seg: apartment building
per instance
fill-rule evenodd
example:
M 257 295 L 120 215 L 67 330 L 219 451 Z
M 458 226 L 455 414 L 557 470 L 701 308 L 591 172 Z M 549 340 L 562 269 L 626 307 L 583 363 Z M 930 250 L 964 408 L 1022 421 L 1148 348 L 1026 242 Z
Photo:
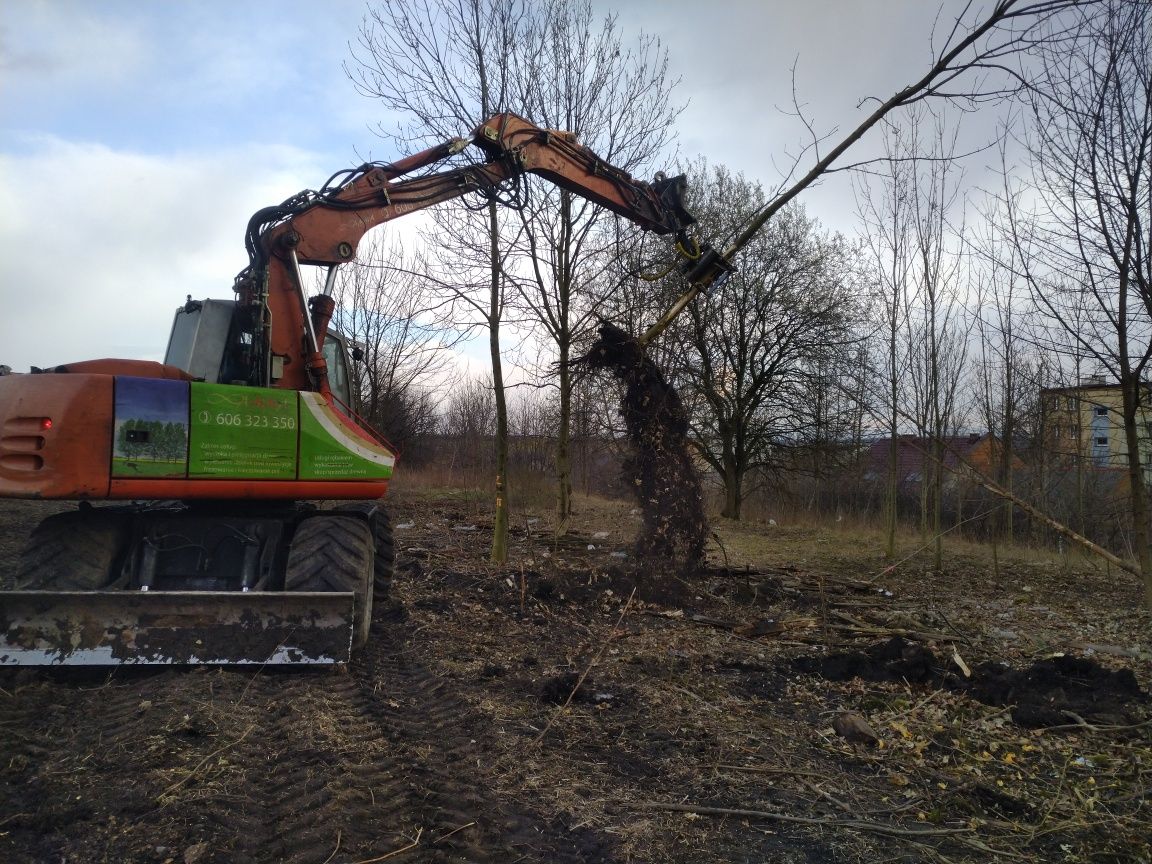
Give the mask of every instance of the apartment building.
M 1102 469 L 1127 468 L 1127 451 L 1122 418 L 1122 394 L 1119 384 L 1110 384 L 1100 377 L 1094 377 L 1077 386 L 1041 389 L 1044 440 L 1048 453 L 1060 459 Z M 1152 384 L 1144 384 L 1145 394 L 1137 419 L 1137 426 L 1140 437 L 1141 460 L 1147 483 L 1152 484 Z

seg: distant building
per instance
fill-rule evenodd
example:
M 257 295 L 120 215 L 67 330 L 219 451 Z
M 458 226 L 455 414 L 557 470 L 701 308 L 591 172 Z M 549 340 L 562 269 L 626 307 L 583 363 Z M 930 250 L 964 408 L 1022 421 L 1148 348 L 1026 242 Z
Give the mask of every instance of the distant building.
M 1043 439 L 1046 450 L 1058 460 L 1098 469 L 1127 469 L 1127 449 L 1122 416 L 1122 392 L 1119 384 L 1107 384 L 1102 377 L 1092 377 L 1079 386 L 1045 388 L 1040 391 L 1043 411 Z M 1145 383 L 1142 404 L 1137 413 L 1137 428 L 1140 441 L 1140 454 L 1146 483 L 1152 484 L 1152 384 Z
M 973 433 L 968 435 L 944 438 L 944 466 L 950 473 L 964 475 L 969 468 L 991 478 L 995 478 L 996 465 L 1002 451 L 1002 443 L 993 435 Z M 898 485 L 907 489 L 919 486 L 928 474 L 927 466 L 932 462 L 932 439 L 913 435 L 901 435 L 896 440 L 896 461 Z M 865 477 L 873 482 L 887 479 L 892 452 L 892 438 L 873 440 L 866 457 Z M 1013 455 L 1013 469 L 1024 468 L 1024 463 Z

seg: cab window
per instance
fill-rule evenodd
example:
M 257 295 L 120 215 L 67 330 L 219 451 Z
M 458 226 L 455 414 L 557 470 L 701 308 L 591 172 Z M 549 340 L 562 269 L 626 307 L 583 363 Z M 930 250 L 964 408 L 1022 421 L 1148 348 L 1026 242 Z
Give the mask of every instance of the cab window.
M 331 331 L 323 343 L 322 353 L 327 364 L 329 384 L 333 394 L 337 399 L 351 410 L 352 404 L 350 381 L 350 372 L 346 353 L 342 339 Z

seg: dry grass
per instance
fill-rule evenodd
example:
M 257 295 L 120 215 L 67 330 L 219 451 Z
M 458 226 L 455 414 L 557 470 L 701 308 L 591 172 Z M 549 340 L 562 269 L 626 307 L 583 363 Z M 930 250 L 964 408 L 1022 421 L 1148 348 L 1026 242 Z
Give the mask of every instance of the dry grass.
M 802 522 L 783 525 L 751 521 L 737 521 L 715 518 L 712 525 L 733 563 L 742 564 L 752 561 L 771 561 L 775 564 L 801 563 L 813 554 L 817 559 L 850 562 L 858 576 L 870 571 L 874 577 L 888 571 L 891 563 L 885 559 L 886 534 L 881 527 L 862 521 L 829 521 L 812 518 Z M 991 545 L 959 536 L 945 535 L 941 541 L 947 558 L 960 557 L 992 567 L 997 560 L 1000 564 L 1040 564 L 1068 569 L 1108 569 L 1098 559 L 1077 549 L 1063 554 L 1022 544 L 999 544 L 994 552 Z M 921 567 L 931 562 L 934 548 L 934 538 L 904 527 L 897 534 L 895 548 L 898 567 Z M 869 565 L 861 572 L 860 564 Z M 801 555 L 798 560 L 790 556 Z
M 754 513 L 739 521 L 719 517 L 721 501 L 713 499 L 711 510 L 712 530 L 716 538 L 709 545 L 710 560 L 742 567 L 757 562 L 775 566 L 802 565 L 814 560 L 848 567 L 855 576 L 871 579 L 889 571 L 890 562 L 884 557 L 885 530 L 879 519 L 858 514 L 833 517 L 796 507 L 789 519 L 757 518 Z M 943 538 L 944 554 L 989 565 L 1044 565 L 1068 572 L 1086 570 L 1112 575 L 1108 565 L 1077 546 L 1057 551 L 1023 543 L 990 545 L 949 531 Z M 476 471 L 467 474 L 437 465 L 399 471 L 392 487 L 394 495 L 434 497 L 460 501 L 472 518 L 484 520 L 490 511 L 490 494 L 481 484 Z M 557 496 L 552 477 L 537 474 L 513 475 L 509 483 L 513 525 L 522 524 L 524 518 L 541 518 L 550 525 Z M 635 504 L 631 500 L 575 494 L 575 525 L 634 523 Z M 895 560 L 900 568 L 918 570 L 931 563 L 935 539 L 905 525 L 897 533 Z
M 490 498 L 493 474 L 475 469 L 454 469 L 449 466 L 432 465 L 416 468 L 403 467 L 396 473 L 391 489 L 400 494 L 418 493 L 422 494 L 441 493 L 452 495 L 469 495 L 486 501 Z M 545 508 L 555 506 L 556 487 L 551 475 L 514 471 L 509 477 L 508 496 L 514 508 Z
M 1148 738 L 1132 727 L 1046 733 L 1013 726 L 1006 708 L 984 705 L 957 693 L 909 683 L 835 682 L 795 671 L 796 659 L 867 646 L 894 633 L 940 634 L 922 643 L 946 659 L 955 648 L 972 667 L 988 661 L 1020 667 L 1057 652 L 1090 653 L 1105 665 L 1132 667 L 1146 688 L 1149 670 L 1144 660 L 1075 646 L 1091 643 L 1139 653 L 1152 618 L 1134 606 L 1139 594 L 1108 581 L 1103 571 L 1065 571 L 1027 548 L 1002 553 L 998 576 L 982 547 L 950 538 L 942 572 L 930 572 L 931 554 L 914 555 L 897 571 L 884 573 L 882 533 L 860 525 L 773 525 L 716 520 L 710 560 L 722 565 L 725 551 L 736 572 L 709 571 L 681 607 L 636 601 L 617 580 L 611 552 L 626 549 L 639 523 L 631 502 L 579 496 L 568 542 L 554 541 L 552 507 L 513 507 L 515 534 L 507 567 L 493 568 L 453 534 L 449 518 L 459 496 L 414 489 L 394 502 L 398 512 L 427 508 L 399 545 L 417 547 L 422 557 L 397 589 L 420 635 L 421 650 L 495 728 L 491 783 L 503 794 L 530 800 L 618 839 L 621 860 L 843 862 L 886 860 L 969 862 L 995 860 L 1136 861 L 1147 834 L 1137 797 L 1148 778 Z M 861 711 L 877 730 L 885 745 L 873 752 L 847 745 L 829 729 L 832 711 Z M 561 708 L 541 700 L 543 685 L 588 674 L 587 696 Z M 922 543 L 913 533 L 900 536 L 900 549 L 910 556 Z M 815 824 L 788 828 L 764 819 L 815 818 Z M 761 637 L 755 625 L 767 621 L 782 626 Z M 786 587 L 782 592 L 756 591 L 775 580 Z M 908 832 L 878 841 L 885 831 Z

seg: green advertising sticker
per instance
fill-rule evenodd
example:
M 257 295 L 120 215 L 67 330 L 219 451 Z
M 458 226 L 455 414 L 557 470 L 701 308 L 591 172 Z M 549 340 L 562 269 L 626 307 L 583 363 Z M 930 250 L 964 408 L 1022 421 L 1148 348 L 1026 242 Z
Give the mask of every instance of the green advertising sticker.
M 298 398 L 296 392 L 262 388 L 202 383 L 191 383 L 190 403 L 189 478 L 295 479 L 296 471 L 298 416 Z
M 384 479 L 391 477 L 395 455 L 385 447 L 355 434 L 319 394 L 304 392 L 299 394 L 301 410 L 300 480 L 326 480 L 330 481 Z

